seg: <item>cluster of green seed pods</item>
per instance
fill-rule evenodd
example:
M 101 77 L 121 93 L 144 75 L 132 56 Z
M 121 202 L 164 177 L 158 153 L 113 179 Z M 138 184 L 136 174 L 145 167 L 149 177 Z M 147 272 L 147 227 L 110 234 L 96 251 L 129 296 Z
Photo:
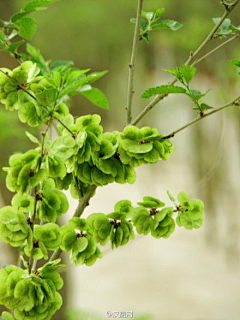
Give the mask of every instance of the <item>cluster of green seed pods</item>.
M 35 225 L 34 230 L 33 242 L 33 259 L 34 259 L 38 260 L 44 258 L 46 261 L 48 258 L 48 251 L 53 251 L 59 248 L 61 241 L 60 228 L 57 224 L 53 223 L 47 223 L 41 226 L 39 225 Z M 29 246 L 24 246 L 24 253 L 28 256 L 32 255 L 31 254 L 31 250 L 32 248 L 29 248 Z
M 27 271 L 12 265 L 7 266 L 0 270 L 0 303 L 9 309 L 14 309 L 14 316 L 16 320 L 20 320 L 24 319 L 29 320 L 34 320 L 38 319 L 45 320 L 50 320 L 52 316 L 62 305 L 62 299 L 60 295 L 57 291 L 63 286 L 63 281 L 59 274 L 56 270 L 64 266 L 65 265 L 56 265 L 59 261 L 55 261 L 47 264 L 33 273 L 29 275 Z
M 102 254 L 100 250 L 97 246 L 96 242 L 90 232 L 88 232 L 89 228 L 87 221 L 84 219 L 74 218 L 69 221 L 70 225 L 63 226 L 60 231 L 62 238 L 61 244 L 60 246 L 62 250 L 67 251 L 71 251 L 70 259 L 74 264 L 79 265 L 85 264 L 89 266 L 93 265 L 98 258 L 102 258 Z
M 31 126 L 36 126 L 44 122 L 46 116 L 46 112 L 43 109 L 39 104 L 34 96 L 34 92 L 30 88 L 31 83 L 38 80 L 43 77 L 37 77 L 40 71 L 40 69 L 33 62 L 29 61 L 25 61 L 18 67 L 12 70 L 4 68 L 0 68 L 0 102 L 5 104 L 6 109 L 11 111 L 16 110 L 18 111 L 18 115 L 21 122 L 27 123 Z
M 53 179 L 49 179 L 43 184 L 43 188 L 38 191 L 37 196 L 38 203 L 37 214 L 40 219 L 47 222 L 55 222 L 60 215 L 67 212 L 69 205 L 67 198 L 65 194 L 59 190 L 58 191 L 55 187 L 55 183 Z
M 202 225 L 204 218 L 204 205 L 202 201 L 198 199 L 189 199 L 189 195 L 185 192 L 181 192 L 178 194 L 178 198 L 180 205 L 178 209 L 179 211 L 178 217 L 177 217 L 176 221 L 179 226 L 183 226 L 187 229 L 200 228 Z
M 27 240 L 31 233 L 31 230 L 24 213 L 11 206 L 6 206 L 0 209 L 0 238 L 1 238 L 3 242 L 8 243 L 14 247 L 18 247 L 20 246 Z
M 41 169 L 38 170 L 38 167 L 41 156 L 39 152 L 35 149 L 31 149 L 24 154 L 18 153 L 15 154 L 10 157 L 9 162 L 10 167 L 4 168 L 7 173 L 6 184 L 9 190 L 13 192 L 19 192 L 22 194 L 28 192 L 39 184 L 45 178 L 46 174 L 45 170 Z
M 168 140 L 163 138 L 158 132 L 156 128 L 144 127 L 140 129 L 134 126 L 129 126 L 124 128 L 124 132 L 120 134 L 119 152 L 121 161 L 125 164 L 129 164 L 134 167 L 144 164 L 151 163 L 155 163 L 160 160 L 166 160 L 170 157 L 171 153 L 174 149 L 173 144 Z

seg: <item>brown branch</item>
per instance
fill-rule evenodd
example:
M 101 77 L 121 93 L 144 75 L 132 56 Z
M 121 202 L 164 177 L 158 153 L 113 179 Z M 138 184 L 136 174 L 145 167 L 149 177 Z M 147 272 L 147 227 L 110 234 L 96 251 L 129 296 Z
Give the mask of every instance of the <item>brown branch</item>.
M 129 64 L 129 72 L 128 83 L 127 102 L 127 106 L 126 108 L 127 112 L 127 116 L 126 125 L 128 125 L 131 121 L 131 110 L 133 94 L 134 94 L 133 85 L 135 67 L 135 63 L 137 54 L 139 40 L 140 30 L 141 15 L 143 3 L 143 0 L 138 0 L 137 16 L 136 21 L 134 36 L 132 50 L 131 61 Z
M 165 136 L 164 135 L 164 139 L 166 139 L 173 138 L 176 134 L 190 126 L 199 121 L 209 116 L 226 108 L 233 105 L 238 106 L 240 105 L 239 100 L 240 100 L 240 96 L 239 96 L 230 102 L 220 107 L 209 112 L 205 114 L 201 115 L 190 122 L 169 134 Z

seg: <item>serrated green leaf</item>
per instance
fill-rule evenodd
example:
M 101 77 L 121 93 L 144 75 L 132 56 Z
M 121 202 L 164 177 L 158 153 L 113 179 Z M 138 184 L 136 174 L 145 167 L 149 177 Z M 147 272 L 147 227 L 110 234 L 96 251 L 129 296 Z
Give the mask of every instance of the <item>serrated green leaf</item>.
M 53 3 L 57 1 L 60 1 L 58 0 L 35 0 L 30 2 L 24 7 L 24 11 L 33 11 L 42 6 L 47 5 Z
M 27 40 L 31 40 L 36 31 L 36 20 L 30 17 L 23 17 L 15 22 L 14 24 L 17 28 L 19 31 L 19 35 L 25 39 Z
M 80 91 L 80 93 L 92 102 L 92 103 L 101 108 L 108 110 L 109 108 L 107 97 L 105 95 L 102 91 L 96 88 L 92 88 L 89 90 Z
M 179 70 L 188 84 L 189 84 L 192 79 L 193 78 L 195 74 L 197 69 L 194 67 L 187 65 L 183 65 L 181 66 L 180 66 Z
M 14 23 L 30 13 L 30 11 L 28 12 L 19 12 L 11 16 L 10 20 Z
M 150 88 L 144 91 L 144 93 L 140 96 L 145 99 L 149 99 L 151 97 L 155 95 L 162 94 L 180 93 L 186 93 L 186 90 L 182 87 L 171 85 L 161 85 L 163 86 L 159 86 L 151 88 Z

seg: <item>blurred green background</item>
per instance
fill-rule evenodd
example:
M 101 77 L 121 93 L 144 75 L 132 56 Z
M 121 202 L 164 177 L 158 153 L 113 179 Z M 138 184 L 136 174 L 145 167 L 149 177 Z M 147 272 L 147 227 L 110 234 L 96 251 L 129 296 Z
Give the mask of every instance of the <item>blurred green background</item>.
M 113 207 L 114 202 L 120 200 L 121 195 L 128 197 L 130 192 L 133 197 L 145 195 L 152 190 L 152 196 L 162 197 L 157 192 L 163 193 L 168 188 L 179 187 L 178 192 L 186 187 L 196 197 L 202 198 L 206 204 L 207 220 L 199 241 L 202 252 L 202 261 L 208 261 L 201 267 L 206 269 L 209 262 L 213 268 L 222 262 L 227 268 L 220 271 L 220 276 L 229 279 L 230 283 L 236 278 L 236 287 L 239 283 L 239 274 L 233 266 L 239 267 L 240 244 L 239 225 L 240 202 L 239 197 L 239 136 L 240 130 L 239 111 L 232 107 L 221 114 L 214 116 L 176 137 L 173 142 L 176 146 L 176 152 L 167 164 L 155 165 L 143 172 L 135 186 L 125 190 L 121 188 L 108 190 L 116 192 L 110 202 L 109 197 L 103 201 L 97 198 L 96 209 L 102 206 L 103 213 L 107 206 Z M 71 103 L 71 110 L 75 117 L 88 113 L 100 113 L 105 131 L 122 130 L 126 117 L 125 113 L 128 71 L 128 64 L 130 60 L 134 25 L 129 22 L 136 14 L 137 0 L 62 0 L 49 6 L 45 12 L 39 12 L 32 15 L 38 22 L 37 33 L 30 43 L 39 48 L 45 59 L 58 60 L 72 60 L 79 69 L 89 68 L 93 71 L 109 70 L 108 74 L 96 82 L 95 86 L 101 89 L 109 99 L 110 110 L 106 111 L 93 106 L 83 97 L 75 97 Z M 183 23 L 183 28 L 176 32 L 168 30 L 156 30 L 150 34 L 150 44 L 140 41 L 134 85 L 133 118 L 137 115 L 148 102 L 139 96 L 146 88 L 167 83 L 172 78 L 161 69 L 178 67 L 187 60 L 190 51 L 195 50 L 214 25 L 211 18 L 222 16 L 223 8 L 217 0 L 190 1 L 186 0 L 144 0 L 144 11 L 152 11 L 162 7 L 166 8 L 162 19 L 172 19 Z M 236 68 L 226 61 L 240 58 L 239 38 L 197 65 L 198 72 L 193 83 L 196 89 L 205 90 L 213 88 L 209 95 L 209 103 L 217 107 L 238 96 L 239 80 Z M 138 125 L 156 126 L 162 134 L 167 134 L 188 122 L 196 116 L 191 109 L 191 102 L 184 97 L 175 96 L 169 98 L 151 111 Z M 24 152 L 32 146 L 24 134 L 26 130 L 37 135 L 36 130 L 19 123 L 16 114 L 7 112 L 1 106 L 0 111 L 0 167 L 7 166 L 9 156 L 16 151 Z M 227 295 L 233 297 L 233 302 L 225 312 L 220 309 L 219 314 L 210 307 L 209 317 L 197 313 L 186 312 L 186 303 L 181 311 L 175 311 L 179 316 L 174 317 L 172 311 L 161 314 L 156 305 L 155 310 L 148 310 L 148 306 L 143 310 L 151 312 L 158 320 L 206 320 L 219 319 L 224 314 L 229 320 L 240 314 L 239 304 L 234 297 L 240 291 L 231 284 Z M 1 0 L 0 5 L 1 18 L 6 20 L 30 1 L 24 0 Z M 73 292 L 74 275 L 66 279 L 68 294 L 68 304 L 83 307 L 88 305 L 81 294 L 82 299 L 78 305 L 76 295 L 74 301 Z M 0 199 L 1 205 L 9 204 L 12 196 L 5 188 L 5 174 L 0 171 Z M 1 52 L 0 66 L 12 68 L 18 65 L 7 53 Z M 212 295 L 220 305 L 224 296 L 220 298 L 216 296 L 220 288 L 212 286 L 209 290 L 203 291 L 203 295 L 212 290 Z M 92 300 L 92 308 L 100 311 L 100 319 L 105 319 L 107 315 L 101 316 L 101 289 L 98 296 L 99 304 Z M 229 17 L 237 27 L 240 23 L 238 6 Z M 174 243 L 169 242 L 170 249 L 166 247 L 166 252 L 177 246 L 181 238 L 177 236 Z M 213 41 L 201 54 L 206 52 L 223 39 Z M 214 261 L 207 260 L 214 253 L 219 252 Z M 55 319 L 65 319 L 62 310 Z M 91 316 L 82 315 L 81 320 L 91 319 Z M 124 306 L 119 292 L 119 307 Z M 185 287 L 178 287 L 180 296 Z M 188 297 L 194 291 L 189 286 Z M 12 254 L 10 259 L 14 262 L 16 255 Z M 119 280 L 124 282 L 125 276 L 119 276 Z M 156 280 L 143 278 L 150 283 Z M 174 297 L 176 291 L 167 293 Z M 188 250 L 194 255 L 194 247 Z M 154 294 L 149 301 L 158 298 Z M 135 290 L 140 290 L 136 281 Z M 79 288 L 81 293 L 88 288 Z M 139 300 L 139 311 L 143 309 Z M 191 231 L 187 238 L 191 241 Z M 180 257 L 176 263 L 182 263 Z M 174 259 L 170 259 L 171 263 L 175 264 Z M 108 296 L 113 296 L 110 289 Z M 133 298 L 132 305 L 137 303 Z M 111 265 L 111 259 L 107 262 Z

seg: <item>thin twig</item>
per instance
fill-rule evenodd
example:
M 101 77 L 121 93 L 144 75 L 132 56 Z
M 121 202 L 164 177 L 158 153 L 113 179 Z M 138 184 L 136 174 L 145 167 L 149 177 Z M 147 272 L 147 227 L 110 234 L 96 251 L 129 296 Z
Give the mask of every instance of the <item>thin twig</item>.
M 34 190 L 34 207 L 32 219 L 30 221 L 30 226 L 33 234 L 34 230 L 34 224 L 36 216 L 37 208 L 37 187 L 35 187 Z M 30 253 L 30 256 L 28 266 L 28 270 L 29 274 L 31 274 L 33 263 L 33 259 L 34 247 L 33 245 Z
M 235 35 L 218 46 L 216 47 L 212 50 L 200 58 L 195 60 L 191 65 L 192 66 L 193 66 L 197 64 L 206 58 L 219 49 L 227 44 L 231 41 L 234 40 L 239 37 L 239 34 L 237 34 Z
M 84 210 L 89 203 L 90 198 L 92 197 L 97 187 L 96 185 L 92 185 L 89 189 L 83 196 L 80 200 L 79 198 L 79 202 L 74 214 L 73 217 L 80 217 L 82 214 Z M 60 249 L 55 250 L 52 255 L 49 261 L 52 261 L 58 259 L 62 252 L 63 251 L 59 248 Z
M 60 120 L 55 114 L 53 117 L 68 131 L 73 137 L 74 135 L 74 133 Z
M 191 53 L 188 59 L 185 63 L 187 65 L 191 63 L 195 58 L 209 42 L 213 39 L 216 32 L 219 28 L 223 22 L 234 8 L 240 0 L 237 0 L 234 5 L 231 6 L 227 8 L 226 9 L 219 21 L 214 27 L 205 39 L 195 51 Z
M 164 139 L 167 139 L 172 138 L 178 133 L 186 128 L 199 121 L 209 116 L 226 108 L 230 106 L 235 105 L 239 106 L 240 105 L 239 102 L 240 96 L 239 96 L 230 102 L 218 108 L 211 111 L 196 118 L 190 122 L 169 134 L 165 136 L 164 135 Z
M 201 44 L 195 51 L 190 53 L 189 57 L 185 63 L 183 64 L 187 65 L 190 65 L 196 57 L 202 50 L 213 38 L 215 33 L 226 18 L 229 14 L 236 6 L 240 1 L 240 0 L 238 0 L 233 4 L 235 5 L 230 6 L 227 8 L 219 21 L 210 32 L 203 42 Z M 160 94 L 155 97 L 139 114 L 130 124 L 131 125 L 135 125 L 152 109 L 155 105 L 166 97 L 166 95 Z M 178 80 L 175 78 L 168 84 L 170 85 L 174 85 Z
M 132 50 L 131 61 L 129 64 L 129 74 L 128 81 L 127 102 L 127 106 L 126 108 L 127 112 L 127 116 L 126 125 L 128 125 L 131 121 L 132 117 L 131 116 L 131 110 L 133 94 L 134 94 L 133 85 L 134 76 L 135 64 L 137 54 L 139 39 L 140 31 L 141 11 L 142 13 L 143 0 L 138 0 L 137 16 L 136 21 Z

